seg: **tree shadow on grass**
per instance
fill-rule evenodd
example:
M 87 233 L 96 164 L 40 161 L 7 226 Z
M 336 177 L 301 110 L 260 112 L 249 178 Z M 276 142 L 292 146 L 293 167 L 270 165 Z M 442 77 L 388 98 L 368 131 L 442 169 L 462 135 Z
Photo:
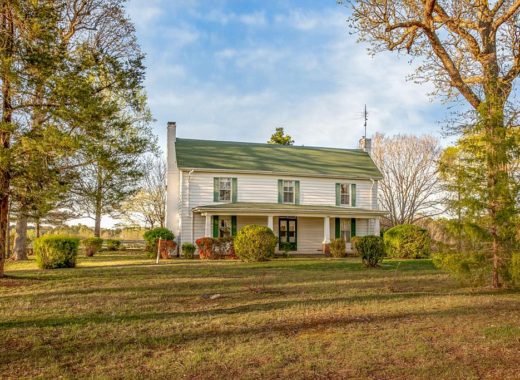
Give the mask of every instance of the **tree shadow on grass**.
M 234 339 L 244 336 L 253 336 L 259 338 L 264 335 L 280 334 L 285 335 L 292 335 L 315 329 L 339 327 L 358 324 L 368 324 L 376 326 L 386 322 L 402 321 L 419 318 L 436 318 L 469 316 L 475 314 L 505 312 L 518 312 L 518 304 L 512 304 L 508 302 L 501 302 L 486 306 L 477 306 L 471 307 L 459 306 L 441 310 L 427 311 L 402 312 L 383 315 L 375 315 L 353 316 L 342 315 L 322 316 L 315 318 L 296 321 L 279 321 L 275 324 L 269 323 L 258 326 L 247 326 L 239 327 L 233 326 L 223 329 L 207 331 L 184 331 L 166 336 L 152 337 L 145 335 L 114 341 L 103 341 L 84 343 L 80 341 L 74 345 L 73 352 L 78 355 L 105 350 L 114 351 L 121 351 L 129 347 L 135 347 L 152 349 L 167 346 L 185 344 L 198 340 L 225 339 Z M 39 358 L 43 355 L 48 355 L 52 350 L 48 345 L 39 347 L 29 352 L 25 351 L 10 351 L 0 357 L 0 363 L 7 363 L 14 360 L 27 359 L 31 357 Z M 154 319 L 175 318 L 179 313 L 161 313 L 157 314 L 148 314 L 145 319 Z M 234 314 L 243 307 L 219 310 L 226 314 Z M 113 319 L 109 322 L 122 322 L 130 320 L 136 316 L 129 319 L 117 320 Z M 46 324 L 38 327 L 59 326 L 55 324 Z M 30 327 L 21 323 L 17 327 Z M 62 319 L 66 324 L 70 324 L 68 319 Z M 143 320 L 142 315 L 134 320 Z M 96 321 L 89 321 L 85 323 L 91 323 Z

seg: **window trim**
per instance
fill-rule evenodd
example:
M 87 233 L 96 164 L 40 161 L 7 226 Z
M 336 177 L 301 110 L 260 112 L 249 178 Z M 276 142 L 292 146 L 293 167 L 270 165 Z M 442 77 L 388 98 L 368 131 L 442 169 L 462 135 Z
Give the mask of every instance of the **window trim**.
M 294 180 L 282 180 L 282 203 L 285 204 L 296 204 L 296 181 Z M 288 182 L 292 183 L 292 202 L 285 201 L 285 193 L 286 195 L 285 187 L 286 189 L 285 183 Z
M 352 207 L 352 183 L 339 183 L 339 205 L 342 207 Z M 348 190 L 348 204 L 342 203 L 343 198 L 342 189 L 343 186 L 346 186 Z
M 230 202 L 232 201 L 233 193 L 233 188 L 232 181 L 233 181 L 232 177 L 218 177 L 218 201 L 221 202 Z M 223 180 L 227 180 L 229 183 L 229 189 L 225 190 L 222 190 L 222 184 Z M 222 191 L 228 191 L 229 193 L 229 199 L 222 199 Z

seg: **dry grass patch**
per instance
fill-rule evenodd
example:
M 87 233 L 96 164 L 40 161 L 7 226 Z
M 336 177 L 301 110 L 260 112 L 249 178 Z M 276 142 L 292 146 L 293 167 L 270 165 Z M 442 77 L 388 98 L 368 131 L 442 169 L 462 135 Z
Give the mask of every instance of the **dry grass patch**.
M 461 288 L 432 266 L 430 261 L 386 261 L 382 269 L 368 270 L 354 259 L 286 259 L 257 264 L 234 262 L 210 262 L 173 260 L 156 265 L 143 254 L 127 253 L 103 253 L 91 258 L 81 258 L 77 269 L 37 271 L 33 263 L 8 263 L 7 279 L 0 280 L 0 346 L 6 348 L 0 358 L 0 370 L 4 378 L 38 377 L 51 378 L 327 378 L 517 378 L 520 365 L 520 298 L 519 292 Z

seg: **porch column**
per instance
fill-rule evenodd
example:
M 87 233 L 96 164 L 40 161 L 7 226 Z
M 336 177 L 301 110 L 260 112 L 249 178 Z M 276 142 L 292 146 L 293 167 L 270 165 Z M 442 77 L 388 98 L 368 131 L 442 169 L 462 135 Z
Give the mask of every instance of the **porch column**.
M 378 217 L 374 219 L 374 235 L 376 236 L 380 236 L 380 220 Z
M 268 228 L 270 228 L 274 233 L 274 217 L 271 215 L 268 216 L 267 224 Z
M 324 236 L 322 244 L 323 252 L 326 255 L 330 255 L 330 217 L 327 216 L 323 218 L 324 222 Z
M 208 214 L 206 214 L 205 219 L 205 237 L 212 237 L 212 215 Z

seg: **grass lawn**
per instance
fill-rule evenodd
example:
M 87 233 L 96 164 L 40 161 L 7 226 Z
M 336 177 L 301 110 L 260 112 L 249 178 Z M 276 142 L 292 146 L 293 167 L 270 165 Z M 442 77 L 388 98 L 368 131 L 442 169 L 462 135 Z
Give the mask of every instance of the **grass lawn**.
M 8 278 L 0 280 L 0 377 L 5 378 L 205 378 L 220 379 L 243 378 L 358 378 L 511 379 L 520 377 L 520 292 L 463 288 L 435 269 L 429 260 L 385 262 L 383 268 L 372 270 L 364 269 L 357 259 L 280 259 L 258 264 L 172 260 L 157 265 L 141 253 L 103 253 L 93 258 L 81 258 L 77 269 L 38 271 L 33 263 L 7 263 Z

